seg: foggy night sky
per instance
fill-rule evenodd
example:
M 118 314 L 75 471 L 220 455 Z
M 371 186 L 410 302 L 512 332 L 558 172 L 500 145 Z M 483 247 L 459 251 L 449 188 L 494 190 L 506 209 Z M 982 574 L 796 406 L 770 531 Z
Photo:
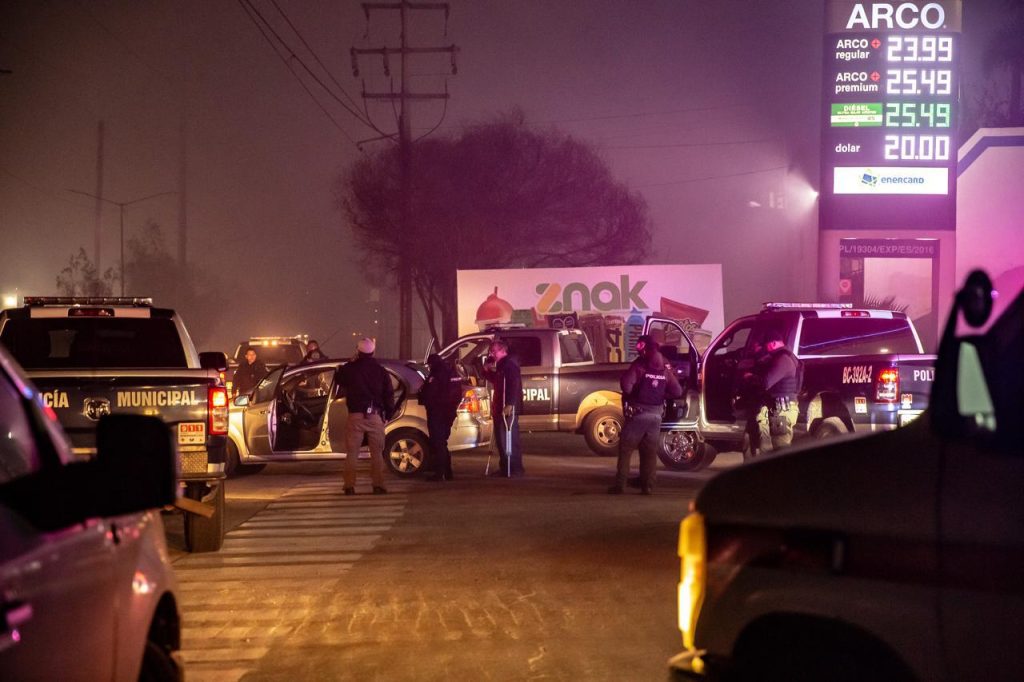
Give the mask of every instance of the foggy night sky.
M 188 258 L 223 281 L 224 314 L 206 323 L 202 349 L 230 350 L 249 334 L 312 333 L 332 356 L 350 353 L 352 332 L 374 333 L 366 283 L 335 199 L 336 179 L 360 152 L 305 93 L 237 2 L 24 1 L 0 1 L 0 68 L 14 71 L 0 80 L 0 293 L 56 294 L 55 277 L 80 246 L 92 255 L 96 202 L 66 190 L 96 191 L 96 122 L 106 122 L 104 196 L 118 202 L 179 189 L 179 115 L 184 101 L 187 113 Z M 458 75 L 447 79 L 451 100 L 438 135 L 518 107 L 532 124 L 557 127 L 597 145 L 617 178 L 646 195 L 655 225 L 651 263 L 723 263 L 727 320 L 749 312 L 768 298 L 814 298 L 817 213 L 805 189 L 817 187 L 823 0 L 784 2 L 661 0 L 628 1 L 452 0 L 447 37 L 441 12 L 413 12 L 412 45 L 459 45 Z M 357 0 L 276 0 L 348 93 L 359 100 L 360 82 L 352 77 L 349 48 L 398 44 L 396 13 L 374 13 L 368 26 Z M 126 208 L 126 239 L 151 219 L 161 224 L 170 254 L 177 254 L 179 197 L 172 194 Z M 412 87 L 422 92 L 444 90 L 447 57 L 414 59 Z M 351 138 L 361 140 L 377 135 L 348 115 L 307 77 L 306 82 Z M 118 208 L 104 207 L 102 268 L 117 264 Z M 413 110 L 414 136 L 435 125 L 443 105 L 424 102 Z M 297 50 L 301 45 L 269 0 L 252 1 Z M 385 90 L 379 59 L 366 56 L 359 62 L 369 90 Z M 396 350 L 396 326 L 385 311 L 380 330 L 383 355 Z M 378 126 L 395 129 L 390 104 L 369 108 Z M 751 208 L 751 200 L 766 205 L 771 191 L 787 193 L 787 209 Z M 973 5 L 992 5 L 994 0 L 966 0 L 964 24 L 971 25 Z M 385 308 L 398 297 L 383 291 Z M 798 266 L 802 255 L 810 259 L 806 272 Z

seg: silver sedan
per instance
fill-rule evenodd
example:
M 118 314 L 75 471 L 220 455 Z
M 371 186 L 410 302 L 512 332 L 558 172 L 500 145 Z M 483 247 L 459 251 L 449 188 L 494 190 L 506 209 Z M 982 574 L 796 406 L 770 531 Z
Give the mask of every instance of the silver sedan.
M 337 371 L 346 361 L 334 360 L 312 364 L 276 369 L 263 379 L 250 396 L 240 396 L 233 401 L 230 412 L 227 470 L 230 475 L 246 469 L 257 470 L 269 462 L 334 460 L 346 458 L 345 429 L 348 416 L 346 399 L 335 379 Z M 395 395 L 396 415 L 386 424 L 384 458 L 392 472 L 400 476 L 410 476 L 421 472 L 429 448 L 426 408 L 418 402 L 418 393 L 425 379 L 425 369 L 413 363 L 380 360 L 391 377 Z M 467 384 L 449 440 L 449 449 L 454 452 L 489 445 L 492 431 L 488 390 Z M 370 456 L 364 446 L 358 455 L 364 459 Z

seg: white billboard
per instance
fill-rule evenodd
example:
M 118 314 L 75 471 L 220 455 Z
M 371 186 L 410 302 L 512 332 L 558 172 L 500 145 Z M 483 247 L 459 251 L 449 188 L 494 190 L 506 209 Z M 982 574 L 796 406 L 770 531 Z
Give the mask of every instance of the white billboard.
M 459 335 L 468 334 L 496 324 L 520 324 L 533 327 L 580 328 L 588 334 L 598 360 L 616 362 L 630 358 L 635 339 L 641 332 L 645 316 L 654 314 L 679 320 L 690 333 L 700 351 L 724 326 L 722 275 L 720 263 L 696 265 L 642 265 L 566 268 L 459 270 L 457 274 Z

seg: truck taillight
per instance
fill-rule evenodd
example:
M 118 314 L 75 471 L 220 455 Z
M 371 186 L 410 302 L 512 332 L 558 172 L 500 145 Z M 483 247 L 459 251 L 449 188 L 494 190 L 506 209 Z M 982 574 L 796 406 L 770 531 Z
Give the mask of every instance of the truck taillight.
M 208 387 L 208 407 L 209 421 L 208 426 L 210 435 L 226 435 L 228 431 L 228 423 L 229 415 L 227 390 L 223 386 Z
M 480 401 L 474 390 L 467 390 L 464 395 L 458 409 L 472 414 L 480 413 Z
M 895 403 L 898 399 L 899 395 L 899 373 L 897 368 L 883 368 L 879 372 L 876 381 L 876 390 L 875 397 L 876 401 L 881 402 Z

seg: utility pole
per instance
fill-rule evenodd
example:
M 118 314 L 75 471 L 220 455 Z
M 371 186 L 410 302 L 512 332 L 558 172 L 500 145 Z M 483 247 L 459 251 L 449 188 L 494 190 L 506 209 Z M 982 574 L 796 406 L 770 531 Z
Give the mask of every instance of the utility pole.
M 107 203 L 119 207 L 120 211 L 120 294 L 123 298 L 125 294 L 125 269 L 124 248 L 125 244 L 124 235 L 124 211 L 127 206 L 133 205 L 147 200 L 166 195 L 177 194 L 177 192 L 171 191 L 154 194 L 130 201 L 126 202 L 118 202 L 107 199 L 101 196 L 79 190 L 69 189 L 68 191 L 93 198 L 100 202 Z
M 103 176 L 104 154 L 105 125 L 103 120 L 99 120 L 97 127 L 97 148 L 96 171 L 96 184 L 94 196 L 99 197 L 103 196 Z M 97 273 L 102 273 L 101 260 L 102 210 L 103 206 L 102 200 L 97 198 L 95 206 L 94 251 L 94 260 Z
M 361 3 L 368 22 L 373 10 L 399 11 L 400 19 L 400 44 L 398 48 L 384 46 L 377 48 L 351 48 L 354 77 L 359 77 L 358 55 L 381 55 L 385 75 L 390 75 L 389 55 L 400 55 L 400 92 L 371 93 L 366 91 L 364 82 L 362 95 L 365 100 L 399 101 L 398 139 L 400 159 L 400 228 L 402 239 L 406 240 L 410 231 L 413 149 L 413 141 L 411 135 L 411 100 L 439 100 L 449 98 L 448 93 L 411 93 L 409 89 L 407 64 L 409 55 L 440 54 L 447 53 L 451 55 L 452 73 L 456 73 L 455 58 L 458 49 L 455 45 L 431 47 L 412 47 L 408 46 L 409 10 L 445 11 L 446 20 L 450 11 L 449 3 L 427 2 L 411 2 L 404 0 L 396 2 L 375 2 Z M 401 244 L 399 259 L 399 357 L 409 360 L 412 356 L 412 278 L 408 260 L 409 244 Z

